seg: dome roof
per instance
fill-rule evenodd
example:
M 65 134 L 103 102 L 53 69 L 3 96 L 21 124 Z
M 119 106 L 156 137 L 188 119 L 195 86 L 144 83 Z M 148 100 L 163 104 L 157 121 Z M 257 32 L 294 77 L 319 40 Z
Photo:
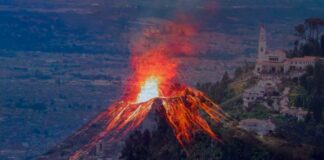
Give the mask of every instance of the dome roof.
M 274 55 L 282 57 L 282 56 L 286 57 L 286 52 L 282 49 L 278 49 L 276 50 L 270 54 Z

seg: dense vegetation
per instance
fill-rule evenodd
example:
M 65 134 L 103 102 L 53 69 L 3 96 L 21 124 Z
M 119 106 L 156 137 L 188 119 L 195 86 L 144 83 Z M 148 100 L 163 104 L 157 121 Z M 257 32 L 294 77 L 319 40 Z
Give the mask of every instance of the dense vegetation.
M 295 27 L 296 35 L 300 38 L 294 42 L 294 49 L 290 52 L 290 56 L 294 57 L 311 56 L 319 56 L 324 57 L 324 33 L 321 33 L 321 28 L 324 28 L 324 19 L 318 18 L 307 18 L 303 24 L 300 24 Z
M 317 63 L 315 67 L 308 67 L 308 69 L 306 74 L 299 78 L 294 79 L 292 85 L 294 86 L 290 98 L 292 105 L 298 107 L 303 107 L 309 110 L 310 111 L 307 120 L 313 120 L 317 123 L 323 123 L 323 115 L 324 95 L 324 85 L 323 87 L 324 81 L 324 68 L 322 64 L 321 63 Z

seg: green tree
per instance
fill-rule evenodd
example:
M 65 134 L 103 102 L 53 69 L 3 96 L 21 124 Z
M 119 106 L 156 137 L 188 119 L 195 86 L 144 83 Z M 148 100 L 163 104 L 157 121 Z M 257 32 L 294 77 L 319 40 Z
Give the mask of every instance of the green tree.
M 221 84 L 226 85 L 228 85 L 229 84 L 231 79 L 230 78 L 227 71 L 226 71 L 223 76 L 221 80 Z
M 324 33 L 321 37 L 321 42 L 320 40 L 321 48 L 321 57 L 324 57 Z
M 321 122 L 322 118 L 323 106 L 322 108 L 321 100 L 321 96 L 317 95 L 315 95 L 312 100 L 310 106 L 311 106 L 311 110 L 313 113 L 314 119 L 317 123 Z
M 243 73 L 243 71 L 241 67 L 240 67 L 236 68 L 236 69 L 234 73 L 234 77 L 237 78 Z
M 125 146 L 122 151 L 121 154 L 120 158 L 122 159 L 129 160 L 145 160 L 150 159 L 150 155 L 149 146 L 151 138 L 151 136 L 148 130 L 146 130 L 143 132 L 136 130 L 125 140 Z

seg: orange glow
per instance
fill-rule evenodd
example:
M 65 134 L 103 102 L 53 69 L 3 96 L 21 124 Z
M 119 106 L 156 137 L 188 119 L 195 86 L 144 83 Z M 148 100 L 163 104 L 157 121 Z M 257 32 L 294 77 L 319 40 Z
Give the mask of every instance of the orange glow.
M 143 31 L 135 36 L 133 41 L 131 41 L 130 48 L 131 52 L 130 61 L 130 66 L 133 72 L 130 76 L 130 80 L 125 86 L 125 93 L 127 93 L 123 98 L 129 101 L 138 102 L 138 95 L 140 94 L 142 85 L 145 81 L 151 77 L 153 77 L 158 80 L 158 87 L 160 91 L 165 90 L 164 85 L 172 83 L 177 80 L 177 70 L 180 63 L 179 59 L 175 58 L 176 56 L 191 55 L 195 52 L 197 48 L 192 41 L 196 35 L 196 27 L 188 23 L 184 23 L 168 22 L 168 23 L 157 25 L 161 28 L 151 29 L 143 29 Z
M 72 160 L 77 159 L 81 156 L 90 152 L 97 142 L 105 138 L 111 142 L 115 142 L 121 139 L 129 132 L 137 128 L 153 108 L 160 112 L 161 115 L 171 127 L 178 141 L 183 147 L 191 141 L 196 132 L 201 131 L 218 141 L 221 141 L 214 132 L 206 120 L 201 115 L 202 111 L 212 119 L 214 123 L 219 123 L 226 118 L 224 113 L 219 106 L 212 102 L 208 97 L 198 90 L 182 85 L 173 85 L 176 79 L 177 69 L 180 63 L 174 56 L 184 54 L 188 55 L 193 53 L 195 49 L 194 45 L 190 42 L 190 38 L 195 36 L 196 29 L 192 25 L 173 23 L 166 24 L 168 33 L 157 31 L 152 32 L 144 30 L 136 40 L 131 48 L 132 53 L 130 58 L 130 62 L 133 72 L 130 76 L 130 81 L 126 84 L 124 97 L 116 103 L 108 107 L 108 109 L 87 125 L 79 130 L 78 134 L 88 129 L 94 124 L 104 117 L 106 119 L 104 128 L 95 136 L 91 139 L 89 144 L 78 150 L 69 158 Z

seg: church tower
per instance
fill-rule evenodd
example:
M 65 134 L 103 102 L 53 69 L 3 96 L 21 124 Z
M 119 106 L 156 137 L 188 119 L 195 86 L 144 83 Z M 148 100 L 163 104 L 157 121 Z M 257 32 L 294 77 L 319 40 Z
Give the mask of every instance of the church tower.
M 258 75 L 263 71 L 263 61 L 267 60 L 266 59 L 267 46 L 266 37 L 266 31 L 264 26 L 262 25 L 260 28 L 259 38 L 258 45 L 258 52 L 257 56 L 256 65 L 254 71 L 255 74 Z
M 260 28 L 259 40 L 258 49 L 258 55 L 257 59 L 260 60 L 264 60 L 265 58 L 266 53 L 267 49 L 266 35 L 266 31 L 264 26 L 262 25 Z

